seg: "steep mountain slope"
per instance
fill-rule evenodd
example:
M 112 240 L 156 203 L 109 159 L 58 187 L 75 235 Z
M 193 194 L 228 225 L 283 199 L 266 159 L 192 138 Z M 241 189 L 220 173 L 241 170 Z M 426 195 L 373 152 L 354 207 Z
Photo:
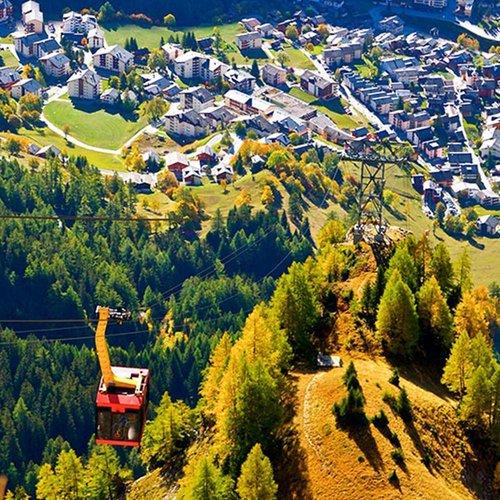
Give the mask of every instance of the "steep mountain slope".
M 480 451 L 470 441 L 457 422 L 454 408 L 455 404 L 437 384 L 432 384 L 426 374 L 411 373 L 401 378 L 400 387 L 407 389 L 413 408 L 413 421 L 407 424 L 381 400 L 385 391 L 395 394 L 400 390 L 388 382 L 392 370 L 383 359 L 354 359 L 366 402 L 366 412 L 369 417 L 383 409 L 389 419 L 388 429 L 397 434 L 405 458 L 402 466 L 396 465 L 391 457 L 394 447 L 389 440 L 387 431 L 382 434 L 373 424 L 347 430 L 337 428 L 331 406 L 346 394 L 342 381 L 343 368 L 313 373 L 295 373 L 297 388 L 297 400 L 295 421 L 306 460 L 304 476 L 307 480 L 310 493 L 313 498 L 449 498 L 493 498 L 490 483 L 493 471 L 485 450 Z M 399 480 L 391 482 L 387 476 L 395 469 Z M 428 467 L 422 462 L 428 453 L 432 462 Z M 343 357 L 344 367 L 349 361 L 349 357 Z

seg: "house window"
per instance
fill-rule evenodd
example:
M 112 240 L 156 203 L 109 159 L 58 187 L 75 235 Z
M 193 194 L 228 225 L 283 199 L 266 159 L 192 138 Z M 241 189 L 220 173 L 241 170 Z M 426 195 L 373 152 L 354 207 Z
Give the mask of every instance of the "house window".
M 119 63 L 117 58 L 113 58 L 113 63 L 112 65 L 113 69 L 118 70 L 119 68 Z
M 106 55 L 102 54 L 104 55 L 100 55 L 99 65 L 103 67 L 106 67 Z

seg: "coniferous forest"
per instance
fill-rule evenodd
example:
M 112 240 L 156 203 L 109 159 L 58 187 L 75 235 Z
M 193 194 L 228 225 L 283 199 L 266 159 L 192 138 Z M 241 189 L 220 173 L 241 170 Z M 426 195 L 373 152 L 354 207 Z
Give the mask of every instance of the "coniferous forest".
M 0 257 L 0 318 L 12 320 L 4 324 L 0 344 L 0 407 L 0 469 L 8 472 L 10 484 L 22 484 L 34 495 L 38 463 L 54 463 L 60 449 L 70 446 L 78 454 L 85 453 L 94 428 L 94 400 L 99 376 L 97 362 L 93 350 L 93 332 L 86 321 L 95 320 L 96 305 L 122 306 L 134 311 L 147 311 L 146 323 L 134 322 L 109 328 L 113 363 L 127 366 L 148 366 L 155 375 L 151 396 L 152 406 L 157 405 L 167 390 L 173 400 L 181 399 L 191 406 L 196 404 L 203 372 L 213 348 L 224 331 L 233 336 L 243 327 L 246 316 L 259 301 L 269 299 L 276 279 L 293 261 L 303 261 L 311 252 L 311 242 L 289 228 L 286 218 L 271 212 L 252 213 L 248 206 L 232 209 L 227 218 L 215 217 L 206 238 L 198 238 L 181 226 L 166 232 L 142 222 L 48 220 L 2 220 L 0 227 L 2 253 Z M 0 213 L 27 213 L 69 217 L 91 214 L 106 218 L 129 217 L 134 213 L 135 196 L 129 187 L 116 178 L 106 181 L 80 157 L 64 167 L 56 160 L 39 171 L 28 171 L 16 163 L 1 160 Z M 159 325 L 168 309 L 168 317 Z

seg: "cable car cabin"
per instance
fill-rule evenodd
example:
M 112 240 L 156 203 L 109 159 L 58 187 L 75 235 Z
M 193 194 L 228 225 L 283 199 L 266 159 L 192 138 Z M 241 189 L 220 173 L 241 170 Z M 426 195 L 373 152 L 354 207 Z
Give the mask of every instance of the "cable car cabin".
M 122 380 L 129 379 L 136 387 L 125 387 L 117 385 L 106 386 L 103 376 L 100 382 L 96 400 L 96 444 L 136 447 L 140 445 L 147 413 L 150 377 L 148 369 L 121 367 L 112 367 L 113 373 Z

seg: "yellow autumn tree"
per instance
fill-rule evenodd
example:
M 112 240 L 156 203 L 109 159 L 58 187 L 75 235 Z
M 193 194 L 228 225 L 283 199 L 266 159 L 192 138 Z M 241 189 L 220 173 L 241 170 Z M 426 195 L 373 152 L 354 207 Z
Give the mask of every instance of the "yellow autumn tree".
M 232 345 L 230 336 L 225 332 L 212 353 L 209 366 L 205 374 L 205 377 L 200 392 L 203 399 L 203 409 L 205 414 L 214 416 L 215 407 L 220 391 L 220 384 L 229 361 Z
M 273 205 L 275 201 L 275 198 L 272 190 L 270 186 L 266 184 L 263 188 L 262 191 L 261 197 L 261 201 L 264 206 L 269 207 Z
M 487 339 L 491 339 L 491 331 L 492 327 L 500 322 L 500 310 L 499 301 L 489 295 L 488 290 L 485 286 L 480 286 L 465 294 L 457 307 L 455 315 L 455 328 L 458 333 L 466 332 L 471 338 L 479 334 L 484 335 Z
M 235 202 L 236 206 L 240 207 L 244 205 L 250 205 L 252 201 L 251 196 L 248 190 L 244 189 L 239 193 L 239 194 L 235 200 Z

